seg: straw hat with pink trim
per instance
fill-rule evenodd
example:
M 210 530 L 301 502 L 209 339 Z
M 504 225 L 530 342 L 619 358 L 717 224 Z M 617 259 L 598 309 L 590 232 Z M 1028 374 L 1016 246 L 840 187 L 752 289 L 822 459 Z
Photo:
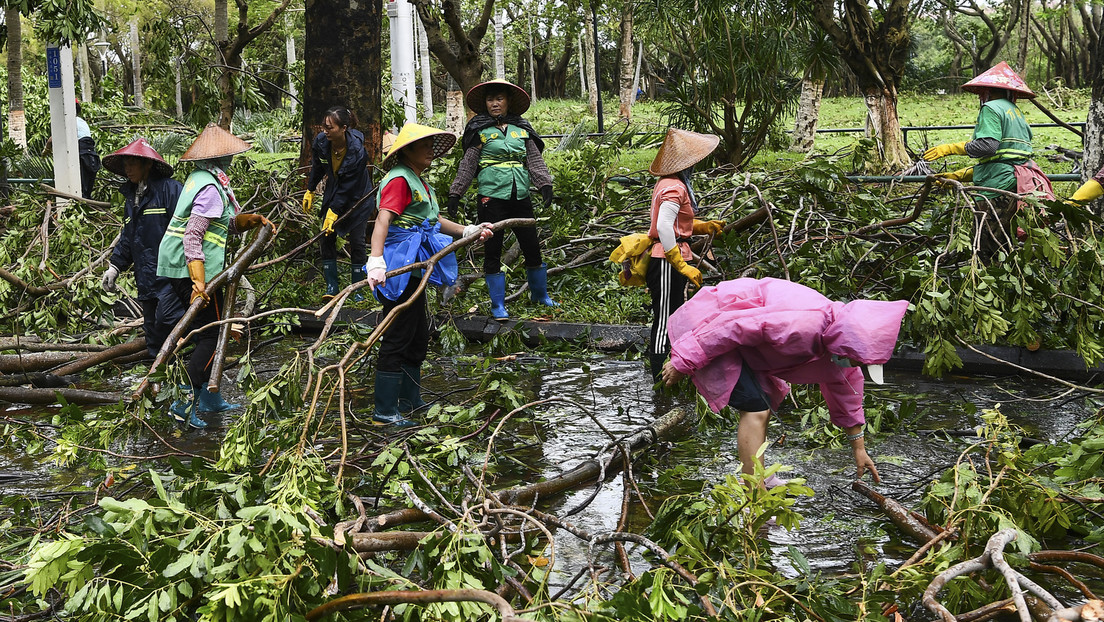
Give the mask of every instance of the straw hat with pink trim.
M 104 168 L 118 175 L 125 177 L 125 157 L 132 157 L 148 159 L 153 162 L 153 168 L 161 177 L 170 178 L 173 173 L 173 167 L 166 162 L 162 157 L 145 139 L 140 137 L 129 144 L 110 154 L 103 156 L 102 161 Z
M 962 85 L 962 89 L 979 95 L 984 93 L 987 89 L 994 88 L 1007 90 L 1025 98 L 1033 98 L 1037 95 L 1028 87 L 1022 77 L 1017 74 L 1007 63 L 1003 61 Z
M 497 79 L 478 84 L 470 89 L 465 98 L 466 106 L 477 114 L 487 114 L 486 99 L 486 94 L 488 90 L 495 88 L 504 89 L 508 94 L 509 103 L 508 110 L 509 114 L 521 115 L 529 109 L 531 101 L 530 97 L 524 89 L 505 80 Z
M 251 148 L 250 144 L 214 123 L 209 123 L 180 159 L 182 161 L 193 161 L 214 159 L 236 155 L 245 152 Z
M 719 146 L 720 138 L 712 134 L 705 134 L 674 128 L 670 128 L 656 156 L 648 170 L 654 175 L 661 176 L 673 175 L 693 166 L 705 158 Z

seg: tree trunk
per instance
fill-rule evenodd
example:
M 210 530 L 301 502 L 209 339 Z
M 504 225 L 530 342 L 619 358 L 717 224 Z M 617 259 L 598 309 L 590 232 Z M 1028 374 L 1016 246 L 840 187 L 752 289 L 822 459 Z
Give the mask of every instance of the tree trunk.
M 802 89 L 796 116 L 792 142 L 790 150 L 796 152 L 806 153 L 813 149 L 824 85 L 824 79 L 818 80 L 806 78 L 802 82 Z
M 528 44 L 528 60 L 530 84 L 530 95 L 533 102 L 537 102 L 538 96 L 536 81 L 536 73 L 533 49 L 533 38 L 532 33 L 531 18 L 527 15 Z
M 365 140 L 365 146 L 371 160 L 379 161 L 381 146 L 382 67 L 381 60 L 382 4 L 373 2 L 344 2 L 332 0 L 305 0 L 304 85 L 303 118 L 303 164 L 307 162 L 311 141 L 320 129 L 325 110 L 334 105 L 345 105 L 357 114 Z
M 881 172 L 898 172 L 910 166 L 911 160 L 905 147 L 896 108 L 897 100 L 896 95 L 885 90 L 875 88 L 867 90 L 865 101 L 868 111 L 867 124 L 867 135 L 876 139 L 879 145 L 882 164 Z
M 295 31 L 291 26 L 291 22 L 285 17 L 288 27 L 288 32 L 285 36 L 285 45 L 286 59 L 288 70 L 288 84 L 289 106 L 292 115 L 296 114 L 299 103 L 299 96 L 292 70 L 297 61 L 294 36 Z
M 1087 116 L 1084 138 L 1084 154 L 1082 166 L 1082 182 L 1086 181 L 1104 166 L 1104 57 L 1104 29 L 1104 20 L 1099 19 L 1101 13 L 1097 11 L 1094 16 L 1096 20 L 1095 38 L 1091 36 L 1089 50 L 1094 60 L 1090 68 L 1092 81 L 1091 99 Z
M 173 60 L 174 68 L 175 90 L 175 110 L 177 119 L 182 119 L 184 114 L 183 110 L 182 93 L 182 85 L 181 68 L 182 58 L 179 57 Z
M 433 88 L 430 63 L 431 61 L 428 42 L 424 28 L 419 18 L 414 18 L 419 60 L 421 68 L 422 96 L 424 112 L 427 118 L 432 117 L 433 113 Z
M 131 19 L 129 26 L 132 70 L 134 85 L 134 105 L 140 108 L 144 108 L 144 99 L 143 94 L 144 90 L 141 73 L 141 66 L 140 43 L 138 33 L 138 26 L 137 15 Z
M 494 21 L 495 40 L 494 57 L 495 79 L 505 80 L 505 51 L 504 30 L 505 12 L 503 9 Z
M 467 120 L 465 112 L 464 96 L 464 92 L 459 90 L 450 90 L 446 92 L 446 129 L 454 134 L 461 135 Z
M 221 44 L 229 41 L 228 12 L 228 0 L 214 0 L 214 34 L 216 43 Z
M 585 59 L 588 106 L 591 114 L 597 114 L 598 106 L 598 93 L 595 57 L 596 52 L 593 37 L 594 23 L 591 11 L 584 9 L 585 16 L 583 38 L 583 47 Z
M 91 101 L 91 74 L 87 44 L 82 42 L 78 47 L 77 51 L 78 55 L 78 63 L 80 70 L 80 79 L 81 97 L 82 101 Z
M 8 7 L 5 11 L 7 31 L 7 58 L 9 110 L 8 119 L 8 136 L 12 141 L 23 149 L 27 147 L 23 89 L 21 76 L 22 56 L 21 17 L 18 9 Z
M 459 85 L 465 93 L 481 81 L 484 67 L 480 48 L 493 14 L 494 0 L 484 0 L 479 16 L 472 27 L 466 32 L 463 28 L 460 3 L 455 0 L 442 0 L 439 10 L 431 0 L 409 0 L 416 8 L 418 16 L 424 27 L 430 49 L 442 67 Z M 447 27 L 449 36 L 447 40 L 442 32 L 442 16 Z
M 269 30 L 286 9 L 291 0 L 282 0 L 263 21 L 250 28 L 248 12 L 249 6 L 246 0 L 236 0 L 238 11 L 235 37 L 216 45 L 222 62 L 216 82 L 220 95 L 220 112 L 218 122 L 220 126 L 229 131 L 236 106 L 237 86 L 235 82 L 241 74 L 243 65 L 242 52 L 256 38 Z M 216 23 L 218 20 L 218 10 L 216 6 Z M 371 65 L 371 61 L 367 61 L 365 65 Z M 347 49 L 360 49 L 355 47 Z
M 622 10 L 621 23 L 621 38 L 620 43 L 621 51 L 620 74 L 620 98 L 619 117 L 627 120 L 631 118 L 632 105 L 635 99 L 634 81 L 633 44 L 633 8 L 631 3 L 624 1 Z
M 1028 44 L 1030 41 L 1030 10 L 1031 0 L 1022 0 L 1020 27 L 1020 40 L 1017 58 L 1017 66 L 1014 68 L 1022 74 L 1025 73 L 1027 58 Z

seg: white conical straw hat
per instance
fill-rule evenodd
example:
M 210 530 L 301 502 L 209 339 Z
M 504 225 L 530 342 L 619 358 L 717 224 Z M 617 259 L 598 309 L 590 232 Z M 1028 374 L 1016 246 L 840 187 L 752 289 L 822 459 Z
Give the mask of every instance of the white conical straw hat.
M 457 141 L 456 135 L 447 131 L 415 123 L 408 123 L 403 126 L 390 148 L 385 153 L 381 166 L 388 168 L 392 167 L 397 161 L 396 155 L 404 148 L 415 142 L 428 137 L 433 137 L 434 157 L 439 157 L 448 152 Z
M 675 174 L 694 165 L 702 160 L 715 150 L 720 141 L 720 137 L 710 134 L 705 134 L 674 128 L 670 128 L 655 158 L 649 168 L 649 172 L 660 177 Z
M 194 161 L 212 159 L 239 154 L 250 149 L 250 144 L 214 123 L 210 123 L 201 133 L 179 160 L 184 161 Z

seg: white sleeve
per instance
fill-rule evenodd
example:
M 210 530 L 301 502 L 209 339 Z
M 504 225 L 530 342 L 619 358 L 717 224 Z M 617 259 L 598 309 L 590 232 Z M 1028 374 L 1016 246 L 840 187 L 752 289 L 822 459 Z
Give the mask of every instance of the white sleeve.
M 669 251 L 676 246 L 677 240 L 674 227 L 679 211 L 679 205 L 671 201 L 663 201 L 660 206 L 657 218 L 656 228 L 660 242 L 665 252 Z

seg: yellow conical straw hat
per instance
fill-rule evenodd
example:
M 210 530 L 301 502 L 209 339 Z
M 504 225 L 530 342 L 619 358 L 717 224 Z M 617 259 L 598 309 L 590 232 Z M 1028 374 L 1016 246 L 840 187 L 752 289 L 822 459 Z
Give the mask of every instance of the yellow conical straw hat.
M 721 140 L 717 135 L 705 134 L 674 128 L 670 128 L 655 158 L 649 168 L 649 172 L 660 177 L 675 174 L 694 165 L 702 160 L 715 150 Z
M 381 166 L 388 168 L 392 167 L 398 161 L 394 156 L 411 144 L 427 137 L 433 137 L 433 145 L 434 157 L 439 157 L 448 152 L 457 141 L 457 137 L 450 132 L 415 123 L 408 123 L 403 126 L 390 148 L 385 153 Z
M 214 123 L 210 123 L 201 133 L 180 159 L 180 161 L 194 161 L 212 159 L 239 154 L 250 149 L 250 144 Z

